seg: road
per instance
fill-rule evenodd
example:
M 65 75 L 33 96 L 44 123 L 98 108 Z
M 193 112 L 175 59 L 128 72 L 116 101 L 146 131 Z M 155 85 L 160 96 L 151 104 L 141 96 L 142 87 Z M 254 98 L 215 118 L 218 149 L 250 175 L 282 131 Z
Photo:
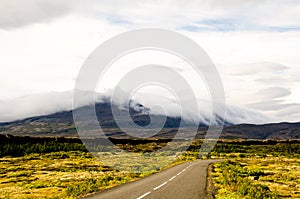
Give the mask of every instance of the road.
M 209 164 L 219 160 L 199 160 L 197 161 L 184 163 L 170 168 L 163 171 L 155 174 L 133 182 L 118 186 L 92 195 L 85 197 L 85 199 L 151 199 L 200 199 L 206 198 L 206 188 L 207 168 Z

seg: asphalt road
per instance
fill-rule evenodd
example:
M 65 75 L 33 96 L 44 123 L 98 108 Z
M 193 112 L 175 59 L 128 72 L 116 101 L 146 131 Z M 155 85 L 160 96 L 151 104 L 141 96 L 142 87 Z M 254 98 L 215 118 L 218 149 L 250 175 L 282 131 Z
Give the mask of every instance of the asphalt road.
M 133 182 L 118 186 L 86 197 L 84 198 L 86 199 L 153 199 L 202 199 L 206 198 L 206 188 L 207 168 L 209 164 L 219 160 L 200 160 L 198 161 L 184 163 L 155 174 Z

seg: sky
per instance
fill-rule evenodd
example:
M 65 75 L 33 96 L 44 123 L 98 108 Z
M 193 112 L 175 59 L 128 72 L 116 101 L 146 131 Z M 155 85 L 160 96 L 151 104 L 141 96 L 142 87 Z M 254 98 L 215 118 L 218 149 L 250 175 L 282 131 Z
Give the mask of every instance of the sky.
M 300 121 L 300 4 L 298 0 L 228 0 L 224 1 L 210 0 L 192 0 L 188 1 L 174 0 L 147 0 L 143 1 L 131 0 L 90 0 L 86 1 L 74 0 L 1 0 L 0 6 L 0 121 L 7 121 L 35 115 L 50 113 L 71 108 L 72 101 L 70 92 L 74 87 L 77 75 L 84 61 L 95 48 L 108 39 L 116 35 L 133 29 L 154 27 L 167 29 L 176 31 L 190 38 L 196 42 L 204 49 L 214 62 L 222 78 L 226 97 L 226 104 L 240 107 L 229 111 L 247 110 L 253 114 L 240 122 L 252 122 L 261 123 L 271 121 L 263 118 L 274 118 L 273 121 Z M 108 76 L 99 92 L 107 91 L 113 87 L 115 82 L 124 72 L 126 67 L 133 64 L 158 62 L 172 65 L 179 68 L 188 79 L 193 79 L 191 74 L 176 57 L 171 57 L 162 53 L 141 53 L 120 60 L 114 64 L 116 68 Z M 158 90 L 152 88 L 150 92 L 158 97 L 143 98 L 143 91 L 136 97 L 148 105 L 152 104 L 150 99 L 169 97 L 159 95 Z M 194 83 L 195 88 L 203 86 Z

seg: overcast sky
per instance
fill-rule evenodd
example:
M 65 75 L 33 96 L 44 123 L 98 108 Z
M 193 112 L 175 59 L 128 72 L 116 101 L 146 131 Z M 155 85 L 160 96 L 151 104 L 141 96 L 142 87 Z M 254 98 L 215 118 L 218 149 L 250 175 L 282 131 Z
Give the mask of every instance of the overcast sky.
M 269 117 L 275 117 L 282 121 L 300 121 L 300 4 L 299 0 L 201 0 L 190 1 L 174 0 L 147 0 L 143 1 L 133 0 L 90 0 L 86 1 L 76 0 L 0 0 L 0 109 L 1 121 L 16 119 L 23 116 L 20 111 L 32 114 L 53 112 L 70 107 L 64 105 L 65 98 L 71 96 L 64 93 L 73 89 L 77 75 L 84 61 L 91 52 L 104 41 L 120 33 L 137 28 L 154 27 L 171 29 L 188 36 L 199 44 L 208 54 L 216 65 L 222 78 L 225 89 L 226 103 L 260 112 Z M 152 56 L 143 55 L 120 60 L 119 65 L 132 63 L 137 64 Z M 51 102 L 50 98 L 54 92 L 60 92 L 63 99 L 55 101 L 55 105 L 50 106 Z M 113 74 L 117 72 L 111 72 L 110 79 L 106 84 L 107 88 L 113 85 Z M 174 58 L 170 58 L 168 63 L 180 66 L 180 62 Z M 166 62 L 167 58 L 158 54 L 155 61 Z M 188 71 L 181 71 L 189 77 Z M 45 102 L 49 107 L 45 110 Z

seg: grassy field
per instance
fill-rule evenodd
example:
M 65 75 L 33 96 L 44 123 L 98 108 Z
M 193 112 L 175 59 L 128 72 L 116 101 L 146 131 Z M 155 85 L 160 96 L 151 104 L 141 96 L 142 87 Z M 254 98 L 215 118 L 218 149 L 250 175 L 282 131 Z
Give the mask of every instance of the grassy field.
M 130 172 L 122 169 L 117 169 L 103 164 L 89 152 L 88 153 L 82 144 L 74 143 L 58 143 L 50 141 L 42 143 L 2 144 L 1 148 L 0 169 L 0 198 L 14 198 L 18 199 L 33 198 L 76 198 L 91 193 L 105 189 L 150 175 L 160 170 L 185 161 L 195 160 L 198 153 L 188 152 L 177 158 L 177 160 L 169 163 L 167 157 L 174 157 L 174 151 L 165 151 L 154 159 L 157 164 L 153 164 L 153 160 L 150 153 L 156 148 L 160 148 L 159 144 L 151 142 L 151 143 L 133 145 L 125 144 L 118 147 L 133 152 L 138 156 L 144 156 L 143 164 L 136 168 L 132 158 L 128 158 L 125 154 L 120 153 L 124 160 L 122 167 L 133 167 L 134 172 Z M 95 155 L 106 156 L 106 160 L 111 160 L 110 164 L 119 163 L 118 150 L 112 152 L 100 152 Z
M 249 146 L 245 145 L 219 145 L 219 150 L 212 151 L 213 158 L 219 157 L 228 159 L 228 160 L 214 164 L 213 167 L 212 173 L 215 190 L 216 198 L 224 199 L 227 198 L 235 199 L 244 198 L 254 199 L 275 198 L 300 198 L 300 161 L 299 156 L 300 144 L 282 143 L 278 143 L 274 145 L 253 145 Z
M 89 152 L 74 151 L 66 152 L 63 151 L 59 152 L 54 152 L 43 154 L 31 154 L 20 157 L 6 157 L 0 158 L 0 198 L 72 198 L 85 195 L 94 192 L 141 178 L 156 172 L 159 171 L 158 167 L 145 166 L 141 172 L 137 173 L 133 173 L 114 169 L 102 164 L 99 160 L 92 156 Z M 130 158 L 127 163 L 130 164 Z
M 139 177 L 138 175 L 134 174 L 124 173 L 115 171 L 110 168 L 103 165 L 96 159 L 86 152 L 75 151 L 71 152 L 65 152 L 54 152 L 43 154 L 31 154 L 20 157 L 4 157 L 0 159 L 0 198 L 71 198 L 110 187 L 122 183 L 130 181 Z
M 119 144 L 119 148 L 134 152 L 139 156 L 147 157 L 142 166 L 133 172 L 109 167 L 97 159 L 79 143 L 49 142 L 35 143 L 31 142 L 18 144 L 13 142 L 0 144 L 0 198 L 76 198 L 94 192 L 141 178 L 159 171 L 160 170 L 185 161 L 190 161 L 198 159 L 199 149 L 202 141 L 198 140 L 192 144 L 186 152 L 179 155 L 172 149 L 163 152 L 157 161 L 158 165 L 153 164 L 153 162 L 149 161 L 153 151 L 166 145 L 164 142 L 151 142 L 140 144 Z M 226 141 L 218 143 L 212 152 L 201 158 L 218 158 L 231 159 L 214 165 L 212 174 L 218 198 L 272 198 L 289 197 L 300 198 L 299 182 L 300 176 L 300 168 L 299 155 L 300 145 L 296 143 L 291 143 L 287 142 L 281 143 L 273 142 L 271 143 L 261 142 Z M 119 155 L 117 150 L 114 154 L 102 152 L 102 155 L 107 156 L 113 163 L 115 155 Z M 124 156 L 125 160 L 124 166 L 134 166 L 131 159 Z M 170 163 L 166 157 L 173 157 L 176 156 L 177 160 Z M 251 193 L 262 194 L 255 196 L 251 195 Z M 180 143 L 180 146 L 184 147 L 184 143 Z

